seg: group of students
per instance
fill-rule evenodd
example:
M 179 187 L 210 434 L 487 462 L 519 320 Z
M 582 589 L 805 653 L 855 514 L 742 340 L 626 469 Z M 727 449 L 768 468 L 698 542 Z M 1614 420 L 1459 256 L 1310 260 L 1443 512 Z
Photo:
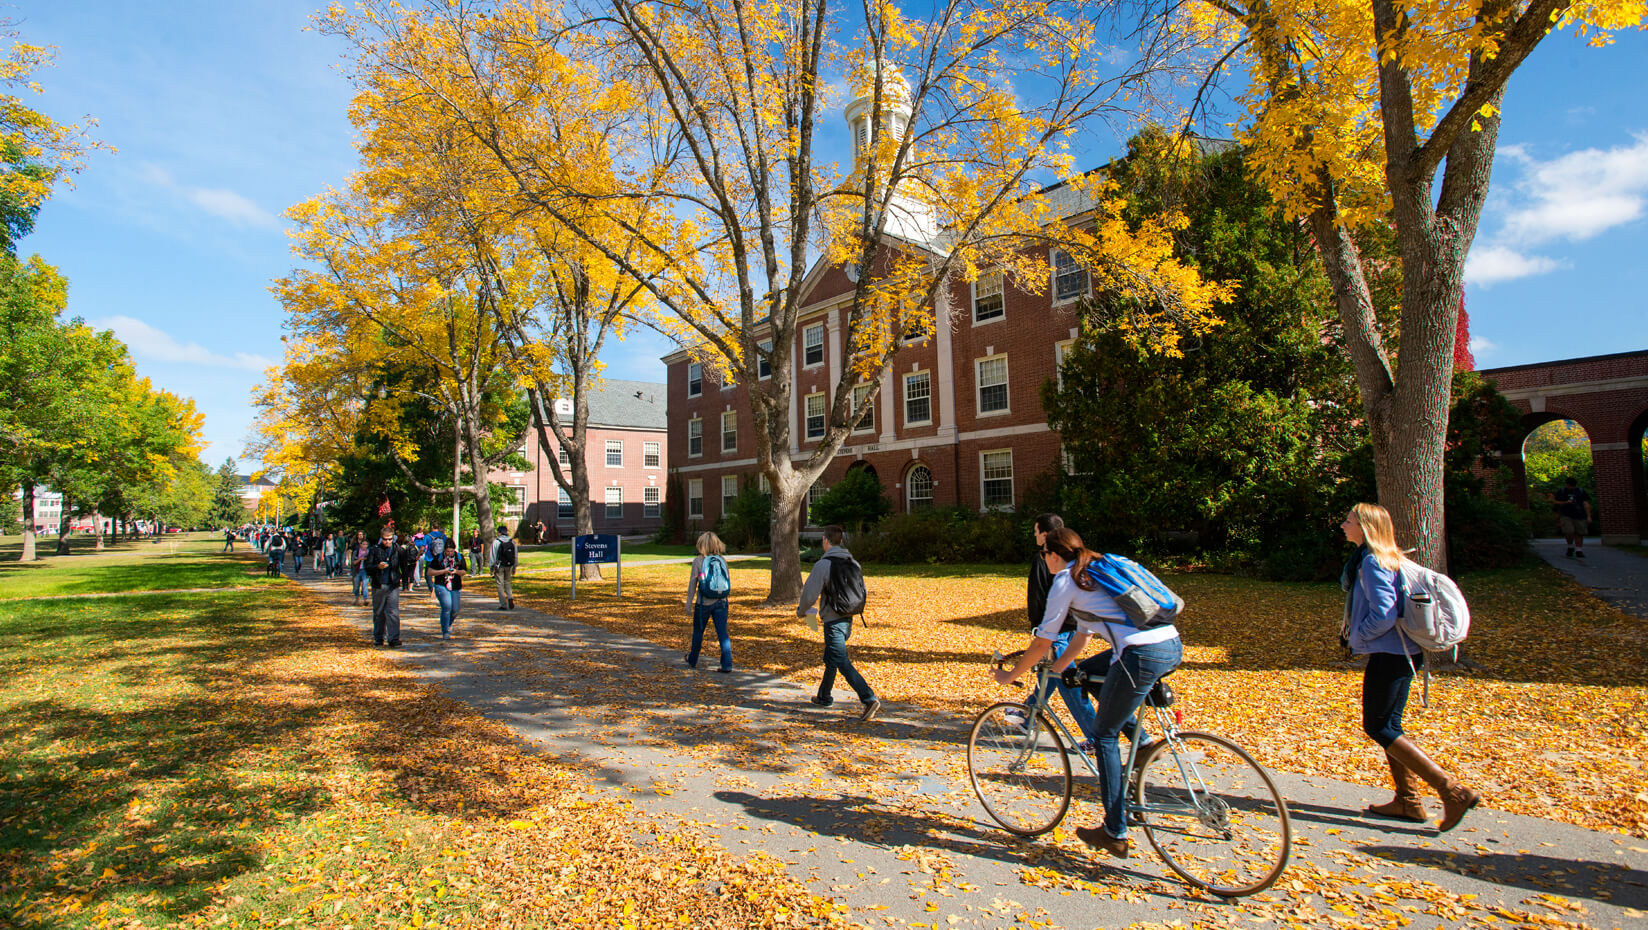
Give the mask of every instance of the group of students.
M 450 641 L 453 624 L 458 614 L 465 579 L 484 551 L 478 533 L 472 537 L 469 557 L 438 530 L 421 535 L 421 540 L 407 534 L 397 535 L 392 521 L 387 521 L 375 542 L 368 542 L 366 534 L 357 532 L 343 548 L 352 567 L 352 587 L 356 606 L 371 603 L 375 645 L 401 646 L 400 595 L 422 583 L 438 602 L 441 641 Z M 500 610 L 515 609 L 512 580 L 518 564 L 518 547 L 501 523 L 486 560 L 496 585 Z
M 301 573 L 305 558 L 312 559 L 311 569 L 328 577 L 341 576 L 347 572 L 345 548 L 340 538 L 334 533 L 320 534 L 290 529 L 271 528 L 248 532 L 248 537 L 267 557 L 269 574 L 280 574 L 284 562 L 289 558 L 293 574 Z M 225 551 L 232 551 L 233 531 L 225 531 L 226 542 Z

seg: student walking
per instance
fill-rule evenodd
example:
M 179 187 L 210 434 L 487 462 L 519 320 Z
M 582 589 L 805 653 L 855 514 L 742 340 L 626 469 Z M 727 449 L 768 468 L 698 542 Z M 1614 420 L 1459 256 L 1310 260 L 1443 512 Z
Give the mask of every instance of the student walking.
M 1585 559 L 1583 547 L 1586 532 L 1593 514 L 1590 495 L 1578 486 L 1577 478 L 1567 477 L 1562 489 L 1550 495 L 1551 500 L 1556 503 L 1561 531 L 1567 546 L 1565 556 L 1580 559 Z
M 862 569 L 843 544 L 844 532 L 842 526 L 830 525 L 823 529 L 823 556 L 814 564 L 804 585 L 797 611 L 797 617 L 817 614 L 822 623 L 824 638 L 824 669 L 818 692 L 811 700 L 816 705 L 826 707 L 834 704 L 833 689 L 838 671 L 856 693 L 863 706 L 861 720 L 868 722 L 876 717 L 881 707 L 880 700 L 852 663 L 847 647 L 852 629 L 852 615 L 839 613 L 822 597 L 833 574 L 839 570 L 844 575 L 851 573 L 862 579 Z
M 464 574 L 467 570 L 467 564 L 463 554 L 455 545 L 445 545 L 435 553 L 428 567 L 428 575 L 433 584 L 434 595 L 440 607 L 440 619 L 441 637 L 443 641 L 450 640 L 451 628 L 459 609 Z
M 496 586 L 500 610 L 513 610 L 515 606 L 512 587 L 512 579 L 518 565 L 518 547 L 515 541 L 509 537 L 506 524 L 498 524 L 491 561 L 491 570 Z
M 392 524 L 386 524 L 378 543 L 369 549 L 367 557 L 372 591 L 373 629 L 374 645 L 401 646 L 399 600 L 406 569 L 406 560 L 396 540 Z
M 719 673 L 730 673 L 732 666 L 732 653 L 728 625 L 728 597 L 730 593 L 730 577 L 725 559 L 725 545 L 714 532 L 703 532 L 698 538 L 696 546 L 698 554 L 691 564 L 687 602 L 693 618 L 690 652 L 685 657 L 685 664 L 696 669 L 708 623 L 714 621 L 720 652 Z
M 368 555 L 370 548 L 363 532 L 356 532 L 352 547 L 353 573 L 352 588 L 356 606 L 361 606 L 365 598 L 370 598 L 369 581 L 369 564 Z
M 1482 798 L 1440 767 L 1404 735 L 1402 719 L 1413 677 L 1426 660 L 1424 650 L 1409 640 L 1396 625 L 1402 609 L 1400 568 L 1403 556 L 1395 540 L 1392 521 L 1386 509 L 1376 504 L 1359 503 L 1351 510 L 1341 527 L 1348 541 L 1359 546 L 1342 570 L 1341 587 L 1346 593 L 1342 637 L 1354 654 L 1368 656 L 1362 695 L 1363 731 L 1384 749 L 1396 791 L 1392 801 L 1367 808 L 1370 814 L 1423 823 L 1429 816 L 1419 796 L 1416 778 L 1425 781 L 1440 795 L 1445 809 L 1438 831 L 1451 831 Z

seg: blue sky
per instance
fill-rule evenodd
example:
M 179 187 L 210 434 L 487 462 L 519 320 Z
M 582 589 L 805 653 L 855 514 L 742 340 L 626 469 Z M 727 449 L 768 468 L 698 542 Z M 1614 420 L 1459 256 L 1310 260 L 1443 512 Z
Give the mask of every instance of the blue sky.
M 13 18 L 25 41 L 58 47 L 56 66 L 38 75 L 46 93 L 31 102 L 60 121 L 99 120 L 93 134 L 118 151 L 92 154 L 73 188 L 58 192 L 21 248 L 57 264 L 70 279 L 71 313 L 115 330 L 131 348 L 140 370 L 162 387 L 193 397 L 206 416 L 207 462 L 241 454 L 253 416 L 248 394 L 281 355 L 282 312 L 268 291 L 269 281 L 292 267 L 281 211 L 343 181 L 355 162 L 346 110 L 351 90 L 337 69 L 342 49 L 329 38 L 307 30 L 312 3 L 253 0 L 148 3 L 38 0 L 13 7 Z M 1478 364 L 1485 367 L 1648 348 L 1648 217 L 1648 97 L 1641 86 L 1648 67 L 1648 39 L 1634 33 L 1600 52 L 1565 34 L 1549 38 L 1513 80 L 1507 99 L 1493 190 L 1469 268 L 1468 303 Z M 607 360 L 610 377 L 662 381 L 662 340 L 648 333 L 618 345 Z M 1117 140 L 1093 139 L 1085 149 L 1108 154 L 1120 146 Z

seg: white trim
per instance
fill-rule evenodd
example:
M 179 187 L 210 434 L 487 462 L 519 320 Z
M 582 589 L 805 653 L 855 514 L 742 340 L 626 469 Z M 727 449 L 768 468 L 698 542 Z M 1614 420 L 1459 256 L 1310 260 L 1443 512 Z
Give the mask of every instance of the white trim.
M 947 278 L 937 290 L 935 298 L 935 323 L 937 331 L 937 339 L 935 367 L 937 384 L 935 392 L 938 406 L 935 419 L 938 437 L 942 439 L 952 437 L 956 428 L 956 405 L 954 375 L 954 346 L 952 337 L 951 280 Z
M 1045 422 L 1040 423 L 965 432 L 958 436 L 958 441 L 970 441 L 1002 438 L 1008 436 L 1025 435 L 1052 431 L 1051 427 Z
M 662 443 L 655 440 L 643 441 L 642 464 L 643 470 L 661 468 L 662 458 L 663 460 Z M 654 464 L 648 465 L 646 462 L 648 456 L 647 449 L 648 446 L 652 446 L 655 450 L 653 454 L 656 459 Z
M 701 458 L 703 455 L 703 420 L 701 416 L 696 416 L 688 419 L 687 442 L 687 452 L 688 458 Z M 692 452 L 692 424 L 698 424 L 699 452 Z
M 653 485 L 644 488 L 642 501 L 643 511 L 643 519 L 656 519 L 661 517 L 662 489 Z M 657 498 L 657 500 L 651 501 L 646 500 L 649 495 Z
M 855 419 L 860 411 L 857 395 L 861 388 L 867 393 L 875 387 L 874 383 L 867 381 L 862 381 L 853 385 L 850 391 L 851 414 Z M 852 435 L 875 433 L 878 414 L 873 405 L 870 405 L 871 421 L 868 427 L 857 422 L 850 431 Z M 877 401 L 881 400 L 878 394 Z
M 719 446 L 721 453 L 736 452 L 738 439 L 737 412 L 732 410 L 722 411 L 720 418 L 720 441 Z M 733 442 L 731 450 L 727 445 L 727 419 L 730 414 L 733 420 L 732 436 Z
M 687 519 L 700 519 L 704 518 L 703 499 L 703 478 L 690 478 L 687 483 L 687 499 L 685 509 Z M 696 484 L 698 507 L 698 512 L 693 514 L 692 503 L 695 498 L 693 492 Z
M 903 408 L 905 428 L 930 426 L 933 422 L 933 414 L 934 398 L 932 373 L 930 369 L 921 369 L 902 374 L 900 383 L 901 397 L 901 404 Z M 927 418 L 923 420 L 909 420 L 909 396 L 908 387 L 910 378 L 923 374 L 927 375 Z
M 1010 367 L 1008 363 L 1008 353 L 1002 352 L 974 359 L 975 415 L 979 418 L 1011 414 Z M 982 382 L 982 364 L 999 359 L 1002 361 L 1004 376 L 1001 384 L 1007 401 L 1007 406 L 996 410 L 986 411 L 982 410 L 982 390 L 985 386 Z
M 1049 273 L 1049 290 L 1051 305 L 1055 307 L 1064 306 L 1080 300 L 1092 294 L 1092 277 L 1091 270 L 1081 266 L 1067 250 L 1056 248 L 1051 248 L 1048 253 Z M 1064 254 L 1082 269 L 1086 279 L 1086 283 L 1081 293 L 1069 298 L 1059 299 L 1057 292 L 1057 282 L 1058 274 L 1055 253 Z
M 603 512 L 605 520 L 623 520 L 623 514 L 624 498 L 622 486 L 610 486 L 604 489 L 604 508 Z M 617 517 L 613 516 L 611 509 L 616 502 L 618 509 Z M 616 492 L 617 502 L 612 501 L 613 493 Z
M 624 458 L 623 443 L 621 439 L 605 439 L 603 449 L 603 458 L 604 466 L 610 468 L 620 468 L 624 467 Z M 612 444 L 617 444 L 618 463 L 614 464 L 610 461 L 610 457 L 613 451 Z
M 771 380 L 771 365 L 770 354 L 774 344 L 772 339 L 758 340 L 756 343 L 758 352 L 764 347 L 769 356 L 767 359 L 762 359 L 758 353 L 756 361 L 756 368 L 759 381 Z M 760 368 L 762 364 L 766 364 L 768 371 L 767 375 L 760 375 Z
M 897 437 L 896 400 L 892 384 L 893 370 L 890 363 L 882 368 L 878 378 L 880 386 L 877 402 L 880 406 L 879 414 L 881 429 L 879 440 L 893 442 Z
M 1055 381 L 1058 389 L 1063 391 L 1062 365 L 1069 350 L 1074 347 L 1075 338 L 1054 342 Z
M 686 374 L 687 395 L 689 398 L 702 396 L 704 375 L 702 363 L 695 361 L 689 361 Z M 692 370 L 695 365 L 699 368 L 698 383 L 698 389 L 694 391 L 693 384 Z
M 980 489 L 979 508 L 981 513 L 987 509 L 1006 512 L 1014 512 L 1017 502 L 1013 485 L 1016 475 L 1016 465 L 1013 461 L 1013 448 L 979 449 L 978 456 Z M 1009 474 L 1007 478 L 1009 494 L 1009 503 L 1005 506 L 990 506 L 986 504 L 984 486 L 987 479 L 985 475 L 985 455 L 1007 453 L 1009 460 Z
M 971 323 L 975 327 L 1004 321 L 1007 317 L 1005 310 L 1005 289 L 1006 281 L 1005 274 L 1000 268 L 986 271 L 980 270 L 978 277 L 969 286 L 969 314 Z M 993 274 L 1000 278 L 1001 288 L 1000 293 L 1001 307 L 997 315 L 981 321 L 978 316 L 978 279 Z
M 720 481 L 721 499 L 721 516 L 725 517 L 728 509 L 728 505 L 730 500 L 736 499 L 739 493 L 738 484 L 738 476 L 734 474 L 721 475 Z M 727 490 L 727 483 L 730 478 L 733 484 L 733 494 L 729 496 L 726 492 Z
M 684 473 L 695 473 L 715 469 L 738 468 L 757 464 L 757 460 L 753 458 L 726 461 L 719 461 L 679 467 L 672 470 Z
M 829 416 L 827 396 L 824 392 L 815 392 L 805 395 L 802 399 L 802 423 L 803 429 L 802 442 L 813 442 L 827 436 L 829 427 L 828 422 Z M 806 409 L 806 402 L 814 397 L 820 398 L 825 429 L 816 436 L 812 435 L 807 428 L 807 420 L 811 418 Z
M 828 347 L 828 328 L 823 320 L 819 322 L 807 324 L 802 327 L 801 350 L 799 357 L 803 371 L 823 366 L 829 356 Z M 820 332 L 820 359 L 816 362 L 806 362 L 808 333 L 816 329 Z

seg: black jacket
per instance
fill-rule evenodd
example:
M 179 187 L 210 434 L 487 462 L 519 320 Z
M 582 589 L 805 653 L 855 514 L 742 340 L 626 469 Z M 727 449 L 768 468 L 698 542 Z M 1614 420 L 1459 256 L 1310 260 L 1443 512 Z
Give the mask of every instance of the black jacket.
M 1048 593 L 1052 584 L 1053 574 L 1048 570 L 1045 559 L 1038 554 L 1033 559 L 1030 569 L 1027 587 L 1027 613 L 1031 630 L 1039 626 L 1045 615 Z M 1076 628 L 1076 622 L 1073 616 L 1067 614 L 1061 632 L 1073 632 Z
M 366 567 L 373 589 L 401 587 L 403 576 L 403 561 L 395 543 L 391 542 L 386 545 L 380 540 L 369 548 L 366 558 Z M 378 566 L 383 562 L 389 563 L 385 569 Z

